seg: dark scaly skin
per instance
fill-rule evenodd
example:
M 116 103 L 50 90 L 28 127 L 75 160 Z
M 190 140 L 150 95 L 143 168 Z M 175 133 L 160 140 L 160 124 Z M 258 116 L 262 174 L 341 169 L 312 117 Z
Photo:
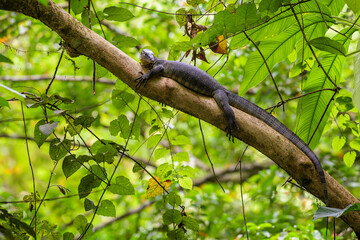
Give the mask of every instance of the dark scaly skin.
M 226 135 L 230 138 L 228 139 L 234 141 L 233 130 L 234 128 L 238 128 L 233 111 L 230 106 L 232 106 L 246 113 L 259 119 L 285 137 L 306 154 L 310 158 L 314 165 L 320 176 L 323 187 L 326 206 L 328 205 L 328 196 L 325 175 L 321 164 L 313 152 L 304 141 L 300 139 L 297 135 L 290 130 L 277 119 L 263 109 L 243 98 L 231 92 L 225 88 L 211 76 L 202 70 L 194 66 L 180 62 L 163 60 L 156 58 L 150 50 L 144 49 L 141 54 L 140 59 L 144 67 L 149 69 L 150 71 L 136 79 L 138 88 L 145 85 L 149 79 L 160 76 L 173 79 L 187 88 L 200 94 L 214 98 L 219 106 L 223 111 L 227 120 Z

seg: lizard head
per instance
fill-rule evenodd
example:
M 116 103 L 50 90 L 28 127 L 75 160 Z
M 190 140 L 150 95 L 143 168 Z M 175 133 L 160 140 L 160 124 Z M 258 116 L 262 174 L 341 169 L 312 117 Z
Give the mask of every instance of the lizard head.
M 154 54 L 151 50 L 147 49 L 143 49 L 140 56 L 141 65 L 146 67 L 147 66 L 154 64 L 157 59 L 154 55 Z

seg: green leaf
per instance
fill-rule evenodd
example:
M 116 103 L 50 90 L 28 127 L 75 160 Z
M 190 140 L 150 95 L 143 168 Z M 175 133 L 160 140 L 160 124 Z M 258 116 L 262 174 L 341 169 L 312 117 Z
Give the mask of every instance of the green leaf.
M 170 192 L 168 195 L 168 203 L 174 207 L 181 205 L 181 197 L 177 194 L 173 192 Z
M 177 136 L 173 139 L 171 141 L 172 144 L 175 145 L 184 145 L 188 144 L 191 145 L 191 140 L 187 137 L 183 135 L 179 135 Z
M 70 232 L 65 232 L 63 235 L 63 240 L 74 240 L 75 238 L 74 234 Z
M 179 153 L 175 153 L 177 154 L 173 157 L 174 161 L 179 162 L 188 162 L 190 161 L 189 157 L 189 153 L 187 152 L 177 152 Z
M 70 0 L 70 4 L 71 8 L 73 11 L 75 15 L 77 15 L 83 12 L 88 3 L 88 0 Z
M 48 6 L 48 0 L 38 0 L 42 5 L 47 6 Z
M 122 109 L 126 107 L 131 103 L 134 101 L 135 97 L 134 95 L 125 91 L 114 89 L 112 92 L 112 104 L 118 109 Z
M 133 195 L 135 194 L 135 190 L 129 179 L 123 176 L 118 176 L 116 179 L 116 183 L 112 183 L 109 188 L 109 191 L 115 194 L 122 195 Z
M 5 93 L 11 97 L 12 97 L 21 101 L 26 104 L 25 100 L 26 96 L 27 95 L 22 94 L 15 90 L 2 84 L 0 84 L 0 90 Z
M 251 53 L 245 66 L 244 78 L 243 79 L 239 89 L 239 95 L 243 95 L 252 87 L 257 85 L 265 79 L 269 75 L 268 66 L 270 70 L 278 63 L 286 59 L 294 49 L 295 45 L 302 37 L 302 33 L 296 21 L 294 23 L 278 35 L 274 37 L 261 41 L 258 47 L 261 51 L 261 55 L 258 51 Z M 316 31 L 326 32 L 326 27 L 323 18 L 319 15 L 304 15 L 304 29 L 305 33 Z
M 98 209 L 97 214 L 100 215 L 110 217 L 116 217 L 116 210 L 115 205 L 111 202 L 113 201 L 107 200 L 102 200 Z
M 173 209 L 168 209 L 163 215 L 163 220 L 164 224 L 168 225 L 173 224 L 180 224 L 182 217 L 180 211 Z
M 282 0 L 262 0 L 259 5 L 259 11 L 262 12 L 268 11 L 272 13 L 276 12 L 281 6 L 282 4 Z
M 299 99 L 297 112 L 298 126 L 297 135 L 307 143 L 311 139 L 312 139 L 309 145 L 312 150 L 318 143 L 323 131 L 331 111 L 333 104 L 333 100 L 328 107 L 328 105 L 334 93 L 330 91 L 321 91 L 306 96 Z M 331 78 L 335 81 L 340 79 L 343 66 L 345 60 L 345 56 L 331 54 L 323 51 L 318 57 L 324 69 Z M 323 71 L 320 67 L 313 67 L 307 80 L 304 84 L 303 94 L 327 88 L 334 88 L 333 84 L 329 81 Z M 333 39 L 342 43 L 345 47 L 349 46 L 349 41 L 340 34 L 337 34 Z M 352 34 L 353 30 L 350 30 L 348 34 Z M 346 32 L 346 29 L 342 30 Z
M 184 26 L 186 23 L 186 15 L 187 11 L 183 8 L 181 8 L 176 11 L 177 16 L 176 14 L 176 20 L 179 25 L 180 26 Z
M 91 116 L 87 116 L 83 115 L 84 116 L 80 116 L 75 119 L 73 123 L 74 123 L 75 126 L 80 125 L 85 128 L 89 128 L 96 119 Z
M 50 158 L 56 161 L 57 161 L 61 159 L 67 154 L 68 154 L 68 151 L 70 151 L 71 145 L 71 141 L 67 139 L 65 139 L 61 142 L 57 139 L 53 139 L 50 143 L 49 152 Z
M 92 174 L 89 174 L 82 178 L 78 187 L 78 189 L 79 199 L 83 198 L 89 195 L 93 188 L 100 186 L 101 182 L 99 179 Z
M 91 223 L 90 227 L 85 216 L 81 215 L 77 215 L 79 216 L 76 216 L 73 222 L 73 224 L 77 230 L 78 230 L 79 234 L 83 234 L 84 232 L 87 228 L 89 225 L 89 227 L 86 233 L 82 238 L 82 239 L 86 239 L 93 235 L 93 226 Z
M 0 98 L 0 109 L 2 107 L 6 107 L 10 108 L 10 106 L 7 100 L 1 97 Z
M 119 115 L 118 118 L 110 122 L 110 125 L 109 130 L 111 135 L 114 136 L 118 135 L 119 131 L 120 132 L 120 136 L 124 138 L 128 138 L 130 131 L 130 125 L 129 121 L 125 115 Z
M 341 136 L 337 136 L 333 139 L 332 144 L 332 146 L 334 150 L 334 151 L 338 152 L 344 145 L 346 142 L 346 138 L 342 136 L 340 137 Z
M 350 146 L 353 150 L 360 151 L 360 140 L 356 139 L 355 139 L 351 141 L 349 145 L 350 145 Z
M 121 22 L 126 21 L 134 17 L 134 15 L 128 10 L 124 8 L 112 6 L 104 9 L 105 18 L 108 20 L 112 20 Z
M 354 203 L 356 204 L 351 204 L 346 207 L 343 209 L 334 208 L 326 207 L 321 206 L 315 213 L 313 217 L 313 220 L 315 220 L 319 218 L 323 218 L 332 217 L 338 218 L 345 214 L 349 212 L 356 211 L 360 211 L 360 204 L 358 203 Z
M 101 21 L 103 19 L 103 15 L 102 12 L 97 12 L 99 19 L 97 17 L 92 10 L 90 13 L 90 17 L 91 25 L 94 26 L 98 24 L 99 24 L 99 20 Z M 87 9 L 86 9 L 82 12 L 81 17 L 81 21 L 85 26 L 89 26 L 89 13 Z
M 183 177 L 179 179 L 179 185 L 183 188 L 188 189 L 192 189 L 193 185 L 193 182 L 191 178 L 189 177 Z
M 345 1 L 348 6 L 354 13 L 358 13 L 360 9 L 360 2 L 357 0 L 345 0 Z
M 157 160 L 166 156 L 170 151 L 169 149 L 163 148 L 157 148 L 154 153 L 154 159 Z
M 118 34 L 114 36 L 112 40 L 114 41 L 116 46 L 120 48 L 127 47 L 135 47 L 140 45 L 140 44 L 135 38 L 119 34 Z
M 207 2 L 204 0 L 187 0 L 186 2 L 191 6 L 196 7 L 201 4 L 203 4 Z
M 39 126 L 39 129 L 44 136 L 47 137 L 54 132 L 59 122 L 57 121 L 58 122 L 48 123 L 44 124 Z
M 96 208 L 96 207 L 93 201 L 88 198 L 85 198 L 84 203 L 84 207 L 85 211 L 88 211 Z
M 354 70 L 354 84 L 353 97 L 353 101 L 354 105 L 359 112 L 360 112 L 360 69 L 359 67 L 355 67 Z M 354 66 L 360 66 L 360 53 L 357 53 L 354 57 Z M 360 50 L 360 40 L 359 38 L 357 45 L 356 50 Z
M 0 62 L 3 62 L 13 64 L 13 62 L 8 58 L 1 54 L 0 55 Z
M 69 155 L 65 157 L 63 161 L 62 168 L 64 174 L 66 178 L 70 177 L 73 174 L 81 167 L 81 164 L 79 160 L 74 158 L 74 156 L 73 155 Z
M 345 153 L 344 157 L 343 158 L 344 162 L 347 167 L 352 167 L 353 163 L 354 164 L 356 157 L 356 152 L 354 151 L 349 152 Z
M 168 232 L 167 231 L 167 235 L 168 239 L 173 240 L 184 240 L 188 239 L 185 235 L 184 230 L 180 228 L 172 230 Z
M 344 46 L 340 43 L 327 37 L 320 37 L 318 38 L 310 40 L 309 43 L 310 44 L 320 50 L 324 51 L 338 55 L 346 55 L 346 50 Z
M 40 126 L 45 124 L 46 122 L 45 120 L 41 120 L 38 122 L 37 123 L 34 128 L 34 140 L 37 144 L 39 148 L 40 148 L 45 141 L 47 137 L 48 136 L 46 136 L 41 132 L 39 128 Z
M 172 173 L 173 169 L 174 166 L 172 164 L 164 163 L 159 166 L 158 167 L 156 170 L 156 175 L 160 177 L 162 180 L 166 180 L 168 176 Z
M 83 127 L 80 124 L 76 126 L 74 123 L 74 120 L 70 118 L 69 120 L 68 118 L 68 123 L 66 129 L 67 133 L 68 131 L 72 137 L 73 137 L 81 133 Z
M 136 172 L 142 171 L 146 166 L 146 165 L 142 163 L 137 164 L 139 163 L 135 163 L 132 171 L 135 173 Z M 140 166 L 138 165 L 140 164 Z
M 155 134 L 155 135 L 150 136 L 147 141 L 147 147 L 150 148 L 151 148 L 157 145 L 161 140 L 163 136 L 164 135 L 159 134 Z
M 183 219 L 182 223 L 184 224 L 186 228 L 190 229 L 196 232 L 199 231 L 199 225 L 198 221 L 193 218 L 188 216 L 184 216 Z
M 83 229 L 84 231 L 86 227 L 88 222 L 85 216 L 83 215 L 79 215 L 77 216 L 76 216 L 73 222 L 74 225 L 77 230 L 81 233 L 82 233 Z

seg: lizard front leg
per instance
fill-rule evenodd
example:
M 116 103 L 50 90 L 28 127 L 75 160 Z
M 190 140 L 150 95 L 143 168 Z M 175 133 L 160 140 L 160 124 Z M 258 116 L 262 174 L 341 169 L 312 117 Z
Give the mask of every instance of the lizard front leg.
M 162 65 L 158 65 L 153 68 L 147 73 L 143 74 L 145 73 L 140 72 L 141 76 L 135 79 L 135 82 L 137 82 L 136 87 L 138 90 L 142 85 L 145 86 L 149 79 L 156 77 L 161 76 L 164 70 L 164 67 Z
M 235 120 L 235 116 L 233 111 L 229 104 L 229 100 L 227 94 L 223 89 L 218 89 L 220 90 L 216 90 L 213 94 L 213 96 L 219 107 L 221 108 L 225 115 L 227 122 L 227 126 L 225 130 L 226 131 L 226 135 L 229 139 L 230 141 L 234 142 L 234 137 L 233 132 L 234 126 L 236 129 L 240 129 L 239 128 Z

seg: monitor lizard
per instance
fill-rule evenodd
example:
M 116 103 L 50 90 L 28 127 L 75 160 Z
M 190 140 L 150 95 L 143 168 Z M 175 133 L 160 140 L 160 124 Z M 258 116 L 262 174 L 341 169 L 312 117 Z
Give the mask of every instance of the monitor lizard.
M 162 60 L 156 57 L 152 51 L 148 49 L 143 49 L 140 56 L 141 65 L 150 71 L 147 73 L 140 72 L 141 76 L 136 79 L 137 83 L 136 87 L 139 88 L 146 85 L 147 81 L 153 78 L 160 76 L 170 78 L 174 80 L 189 89 L 203 95 L 214 98 L 218 105 L 224 113 L 227 121 L 226 134 L 230 141 L 234 139 L 233 132 L 233 128 L 238 128 L 232 108 L 229 106 L 232 106 L 259 119 L 289 140 L 309 157 L 319 174 L 323 187 L 325 203 L 328 207 L 328 195 L 325 175 L 321 164 L 314 153 L 305 142 L 273 116 L 258 106 L 247 100 L 228 90 L 218 82 L 214 78 L 204 71 L 194 66 L 182 62 Z

